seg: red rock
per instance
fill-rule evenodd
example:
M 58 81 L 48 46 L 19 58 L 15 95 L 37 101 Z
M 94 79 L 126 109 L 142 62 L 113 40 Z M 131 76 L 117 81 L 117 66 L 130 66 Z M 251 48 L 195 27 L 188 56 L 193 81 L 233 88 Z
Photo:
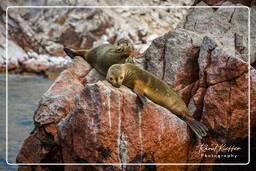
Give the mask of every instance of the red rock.
M 215 158 L 203 158 L 198 148 L 201 142 L 196 142 L 193 134 L 183 121 L 164 108 L 149 101 L 142 107 L 135 94 L 129 89 L 123 86 L 119 89 L 112 87 L 107 81 L 103 81 L 80 57 L 69 69 L 63 72 L 42 98 L 35 114 L 35 130 L 24 143 L 17 157 L 17 161 L 22 162 L 31 161 L 35 162 L 84 163 L 88 162 L 97 163 L 155 163 L 192 162 L 196 163 L 215 162 Z M 220 46 L 216 44 L 214 40 L 208 37 L 202 38 L 194 33 L 180 29 L 167 34 L 148 49 L 145 64 L 151 72 L 162 75 L 163 79 L 178 90 L 186 102 L 195 109 L 194 116 L 208 126 L 210 133 L 201 143 L 214 145 L 248 138 L 248 83 L 248 65 L 240 59 L 229 55 L 222 50 Z M 149 167 L 147 166 L 63 166 L 64 170 L 91 169 L 98 170 L 107 169 L 112 170 L 125 169 L 142 170 Z M 251 68 L 251 125 L 256 125 L 255 107 L 254 106 L 255 98 L 256 73 L 255 69 Z M 154 166 L 150 166 L 159 170 L 211 170 L 213 167 L 201 166 Z M 158 56 L 150 55 L 156 51 L 155 48 L 166 46 L 166 50 L 160 50 Z M 160 63 L 153 63 L 163 56 Z M 37 151 L 36 155 L 28 155 L 33 151 Z M 38 167 L 34 170 L 46 169 Z M 172 64 L 165 62 L 172 60 Z M 181 43 L 177 44 L 178 39 Z M 38 145 L 30 145 L 34 143 Z
M 256 127 L 256 104 L 255 106 L 256 102 L 256 70 L 253 68 L 251 68 L 250 71 L 250 117 L 251 121 L 250 119 L 251 132 L 251 136 L 254 137 L 256 136 L 256 131 L 255 133 Z
M 39 103 L 39 106 L 34 114 L 34 118 L 35 124 L 39 124 L 40 126 L 44 125 L 47 132 L 53 134 L 51 135 L 56 135 L 56 130 L 55 126 L 50 125 L 53 123 L 55 125 L 69 113 L 73 106 L 75 99 L 76 95 L 82 90 L 84 86 L 81 82 L 86 74 L 87 75 L 90 70 L 90 66 L 81 58 L 77 57 L 74 62 L 70 68 L 62 72 L 56 81 L 42 97 Z
M 60 162 L 63 160 L 61 158 L 57 159 L 55 157 L 60 152 L 54 141 L 54 137 L 57 133 L 56 126 L 60 120 L 64 118 L 70 111 L 73 107 L 76 94 L 82 90 L 84 86 L 81 82 L 83 78 L 90 70 L 90 66 L 81 58 L 77 57 L 74 62 L 67 70 L 63 71 L 53 85 L 49 89 L 42 97 L 39 103 L 37 110 L 35 111 L 34 118 L 35 128 L 32 134 L 25 141 L 17 157 L 17 162 L 25 162 L 29 163 L 29 161 L 37 163 L 40 162 Z M 32 156 L 28 149 L 33 151 Z M 49 158 L 49 153 L 53 156 Z
M 248 137 L 248 68 L 248 64 L 237 58 L 228 55 L 215 44 L 209 37 L 205 37 L 202 44 L 200 51 L 199 61 L 200 71 L 200 75 L 207 78 L 202 78 L 205 82 L 204 84 L 202 80 L 200 84 L 207 85 L 207 89 L 204 98 L 204 103 L 202 116 L 202 120 L 207 123 L 207 126 L 211 129 L 217 132 L 218 136 L 221 135 L 219 141 L 220 142 L 227 142 L 228 140 Z
M 123 87 L 120 89 L 113 88 L 110 84 L 105 81 L 89 85 L 85 88 L 76 102 L 75 108 L 58 126 L 58 142 L 64 151 L 69 151 L 68 156 L 64 156 L 64 162 L 76 162 L 80 160 L 92 163 L 98 162 L 111 163 L 139 162 L 149 160 L 155 163 L 186 162 L 186 155 L 190 138 L 188 133 L 186 124 L 174 115 L 165 109 L 151 102 L 148 103 L 142 108 L 137 104 L 136 95 L 127 88 Z M 144 156 L 142 160 L 137 159 L 140 155 Z

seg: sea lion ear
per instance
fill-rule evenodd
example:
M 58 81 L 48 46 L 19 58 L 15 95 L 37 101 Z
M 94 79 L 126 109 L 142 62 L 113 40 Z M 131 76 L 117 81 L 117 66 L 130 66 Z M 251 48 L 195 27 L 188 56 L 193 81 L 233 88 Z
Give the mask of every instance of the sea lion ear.
M 122 38 L 118 40 L 117 43 L 118 46 L 122 45 L 126 46 L 130 46 L 129 45 L 131 42 L 132 41 L 127 38 Z

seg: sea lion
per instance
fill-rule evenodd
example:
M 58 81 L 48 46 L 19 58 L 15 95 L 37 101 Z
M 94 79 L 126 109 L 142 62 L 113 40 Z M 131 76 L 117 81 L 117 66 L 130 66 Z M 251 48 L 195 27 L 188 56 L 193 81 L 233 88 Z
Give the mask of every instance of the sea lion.
M 106 76 L 108 70 L 111 65 L 125 63 L 127 59 L 128 58 L 129 58 L 128 62 L 132 61 L 132 56 L 134 48 L 133 47 L 129 41 L 130 40 L 124 39 L 120 39 L 117 44 L 117 45 L 108 44 L 104 44 L 94 48 L 91 50 L 84 49 L 80 50 L 73 50 L 68 48 L 64 48 L 65 53 L 70 57 L 73 58 L 76 56 L 80 56 L 82 57 L 90 64 L 101 74 L 105 76 Z
M 196 120 L 191 116 L 189 114 L 188 108 L 178 93 L 177 93 L 164 82 L 157 77 L 151 73 L 136 66 L 132 64 L 115 64 L 110 67 L 107 74 L 107 80 L 114 86 L 118 88 L 122 85 L 124 85 L 132 89 L 140 98 L 145 96 L 146 97 L 155 103 L 160 105 L 166 108 L 174 114 L 175 114 L 186 122 L 192 130 L 200 139 L 207 135 L 208 128 L 202 123 Z

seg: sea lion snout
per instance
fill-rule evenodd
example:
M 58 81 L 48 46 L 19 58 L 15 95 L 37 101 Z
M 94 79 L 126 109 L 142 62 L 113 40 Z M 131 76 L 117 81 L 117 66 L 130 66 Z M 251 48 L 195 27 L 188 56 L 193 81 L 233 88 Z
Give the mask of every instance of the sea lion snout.
M 121 85 L 117 84 L 112 85 L 117 88 L 120 88 Z
M 117 82 L 116 82 L 112 79 L 107 79 L 111 84 L 113 86 L 117 88 L 120 88 L 121 84 Z

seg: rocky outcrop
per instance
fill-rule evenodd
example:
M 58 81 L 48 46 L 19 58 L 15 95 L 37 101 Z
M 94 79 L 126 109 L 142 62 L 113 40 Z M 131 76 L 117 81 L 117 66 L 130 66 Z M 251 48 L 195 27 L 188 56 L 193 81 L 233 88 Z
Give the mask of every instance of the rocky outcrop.
M 201 5 L 218 6 L 229 5 L 231 6 L 236 5 L 240 5 L 238 6 L 244 5 L 250 7 L 250 58 L 250 62 L 255 69 L 256 66 L 256 43 L 255 45 L 256 39 L 256 30 L 254 26 L 255 26 L 256 22 L 256 12 L 255 14 L 256 8 L 256 1 L 254 0 L 207 0 L 203 0 L 201 1 L 205 3 L 201 3 Z M 240 33 L 239 34 L 235 34 L 234 39 L 235 37 L 235 44 L 236 54 L 248 54 L 248 49 L 247 45 L 248 41 L 248 37 L 247 32 L 248 28 L 247 23 L 248 25 L 248 19 L 247 14 L 242 17 L 241 13 L 248 13 L 248 11 L 239 9 L 235 10 L 235 11 L 231 9 L 219 9 L 220 12 L 216 12 L 229 18 L 236 18 L 236 22 L 230 20 L 230 24 L 235 24 L 235 27 L 240 27 L 244 29 L 238 29 Z M 197 5 L 201 0 L 196 0 L 194 4 Z M 247 55 L 242 55 L 242 58 L 247 59 Z M 233 11 L 235 12 L 230 12 Z M 232 15 L 235 14 L 237 15 Z
M 5 29 L 4 22 L 2 18 L 0 18 L 0 71 L 3 71 L 5 67 L 5 54 L 6 56 L 5 51 L 6 47 L 5 46 Z M 4 9 L 3 11 L 1 7 L 0 9 L 0 14 L 2 17 L 5 13 L 4 12 Z M 12 66 L 9 67 L 12 68 Z
M 64 162 L 73 163 L 80 161 L 92 163 L 130 163 L 149 162 L 153 163 L 157 162 L 161 163 L 186 162 L 190 139 L 186 124 L 176 116 L 165 109 L 151 102 L 142 107 L 136 99 L 136 95 L 130 90 L 124 87 L 120 89 L 115 89 L 108 82 L 104 81 L 88 85 L 81 93 L 75 104 L 74 110 L 57 126 L 57 141 L 63 149 L 63 154 Z
M 229 0 L 227 1 L 231 2 L 235 4 L 242 4 L 248 6 L 255 6 L 256 4 L 256 2 L 253 0 Z M 202 0 L 204 2 L 211 6 L 217 6 L 222 4 L 228 0 Z M 199 0 L 196 2 L 201 1 Z
M 250 37 L 251 35 L 250 40 L 251 38 L 250 45 L 250 55 L 251 65 L 252 63 L 255 69 L 256 65 L 256 31 L 255 27 L 253 27 L 256 23 L 256 7 L 252 7 L 250 13 L 251 11 L 250 24 L 251 26 L 250 29 L 251 32 Z
M 77 58 L 70 68 L 62 72 L 60 76 L 43 96 L 37 109 L 34 116 L 35 126 L 35 130 L 25 142 L 17 158 L 17 162 L 64 162 L 68 163 L 87 162 L 94 162 L 124 163 L 128 162 L 137 163 L 139 162 L 152 163 L 156 160 L 159 162 L 186 162 L 189 148 L 190 138 L 190 134 L 184 121 L 173 115 L 167 110 L 151 102 L 143 106 L 138 101 L 135 94 L 125 86 L 119 89 L 113 87 L 106 81 L 97 81 L 102 79 L 83 59 Z M 26 155 L 32 149 L 38 152 L 31 155 Z M 93 80 L 87 79 L 93 77 L 99 79 Z M 172 149 L 177 149 L 172 153 Z M 158 151 L 159 147 L 163 150 Z M 174 155 L 170 158 L 171 153 Z M 41 168 L 38 165 L 37 169 Z M 131 166 L 126 167 L 131 169 Z M 113 168 L 118 170 L 118 167 Z M 34 143 L 39 141 L 41 143 Z
M 194 8 L 190 9 L 189 13 L 185 19 L 180 26 L 185 29 L 190 30 L 197 33 L 202 35 L 206 35 L 213 38 L 221 44 L 224 50 L 228 53 L 234 56 L 238 56 L 245 61 L 248 61 L 248 38 L 249 40 L 248 29 L 249 31 L 248 22 L 249 10 L 245 7 L 241 7 L 241 6 L 233 4 L 230 2 L 226 2 L 221 5 L 222 7 L 215 10 L 210 8 Z M 200 2 L 197 6 L 208 6 L 204 2 Z M 225 8 L 225 6 L 236 6 L 240 8 Z M 253 57 L 251 57 L 251 64 L 255 62 Z M 255 29 L 251 26 L 252 30 Z M 255 52 L 250 53 L 254 54 Z
M 139 53 L 143 52 L 149 45 L 153 39 L 174 28 L 186 14 L 187 9 L 132 8 L 133 10 L 127 8 L 115 8 L 111 9 L 107 8 L 50 8 L 50 6 L 59 5 L 78 5 L 82 6 L 113 5 L 159 5 L 161 2 L 151 1 L 135 1 L 127 3 L 121 0 L 109 1 L 102 0 L 100 1 L 68 1 L 64 0 L 56 1 L 51 1 L 38 0 L 16 4 L 11 4 L 11 2 L 2 2 L 0 12 L 1 12 L 0 25 L 1 42 L 5 45 L 5 10 L 8 5 L 49 5 L 49 9 L 13 8 L 8 8 L 8 24 L 9 40 L 10 44 L 8 48 L 8 70 L 35 72 L 44 72 L 50 70 L 56 70 L 65 68 L 72 61 L 64 54 L 63 47 L 68 47 L 78 49 L 85 48 L 89 49 L 103 43 L 114 43 L 119 39 L 124 37 L 131 39 Z M 177 1 L 169 0 L 160 4 L 163 5 L 190 5 L 194 2 L 190 0 Z M 5 70 L 6 65 L 4 47 L 0 47 L 4 49 L 0 53 L 0 72 Z
M 65 68 L 71 60 L 65 57 L 62 48 L 66 46 L 78 48 L 90 48 L 107 41 L 113 43 L 121 36 L 129 36 L 135 44 L 139 52 L 143 52 L 148 46 L 153 39 L 174 28 L 187 13 L 187 11 L 182 9 L 168 9 L 164 10 L 152 9 L 140 9 L 131 11 L 127 9 L 109 10 L 99 10 L 83 11 L 84 15 L 80 15 L 81 10 L 63 10 L 59 11 L 51 10 L 42 10 L 45 15 L 40 15 L 40 10 L 17 10 L 17 8 L 12 14 L 10 9 L 9 22 L 10 20 L 9 30 L 12 34 L 10 42 L 15 45 L 8 48 L 11 49 L 19 49 L 14 55 L 10 49 L 9 62 L 8 70 L 35 72 L 40 72 L 50 70 L 57 70 Z M 118 0 L 109 2 L 104 0 L 96 2 L 94 1 L 68 1 L 64 0 L 54 1 L 37 0 L 32 2 L 23 2 L 19 4 L 14 4 L 8 1 L 1 3 L 1 20 L 0 25 L 1 35 L 3 39 L 0 54 L 0 71 L 4 71 L 6 66 L 5 57 L 5 22 L 4 20 L 5 10 L 8 5 L 100 5 L 158 5 L 186 5 L 197 4 L 201 1 L 166 1 L 162 2 L 148 1 L 133 1 L 128 3 Z M 247 34 L 240 30 L 239 34 L 233 35 L 229 35 L 230 38 L 226 38 L 226 45 L 230 44 L 232 46 L 231 50 L 238 55 L 240 54 L 243 59 L 247 60 Z M 202 24 L 206 26 L 213 24 L 218 26 L 219 21 L 224 22 L 223 18 L 208 16 L 212 10 L 204 10 L 204 14 L 199 16 L 201 21 L 198 26 L 202 29 Z M 255 5 L 255 2 L 235 0 L 234 1 L 218 0 L 214 1 L 203 0 L 209 5 L 233 5 L 235 4 L 251 6 Z M 244 23 L 238 26 L 246 27 L 247 16 L 245 10 L 235 10 L 234 21 L 230 21 L 231 25 L 236 27 L 236 23 Z M 253 21 L 255 19 L 252 6 L 251 19 L 251 63 L 254 64 L 256 57 L 253 42 L 255 43 Z M 230 18 L 233 14 L 233 10 L 222 9 L 215 12 Z M 88 25 L 89 28 L 86 32 L 83 25 Z M 208 27 L 209 31 L 216 27 Z M 206 13 L 207 20 L 203 19 Z M 38 20 L 38 24 L 33 23 Z M 207 5 L 201 3 L 198 5 Z M 227 25 L 225 21 L 223 26 Z
M 244 117 L 239 119 L 239 123 L 235 123 L 238 121 L 236 118 L 242 115 L 244 116 L 248 116 L 248 65 L 237 57 L 233 57 L 228 54 L 212 39 L 207 36 L 203 38 L 195 33 L 186 30 L 178 29 L 169 33 L 164 36 L 165 40 L 160 41 L 162 38 L 155 40 L 147 52 L 160 51 L 154 47 L 162 46 L 167 48 L 166 50 L 156 56 L 148 54 L 146 65 L 152 73 L 155 73 L 175 89 L 180 92 L 186 102 L 195 112 L 195 116 L 199 115 L 199 118 L 205 119 L 210 123 L 206 124 L 213 129 L 211 130 L 222 129 L 224 135 L 223 139 L 234 138 L 236 133 L 238 137 L 247 136 L 247 131 L 248 117 Z M 235 131 L 239 127 L 240 129 L 239 133 Z M 251 80 L 255 80 L 253 74 Z M 159 63 L 155 63 L 155 61 L 160 61 Z M 222 118 L 226 115 L 226 119 Z M 159 74 L 159 71 L 164 74 Z
M 66 70 L 62 72 L 60 76 L 43 96 L 34 115 L 35 129 L 25 141 L 17 157 L 17 162 L 25 163 L 27 162 L 88 163 L 152 163 L 151 169 L 163 170 L 168 168 L 161 166 L 155 166 L 154 163 L 186 163 L 190 162 L 201 163 L 215 162 L 215 158 L 205 158 L 197 147 L 202 143 L 212 145 L 235 142 L 248 137 L 248 81 L 249 77 L 248 68 L 251 72 L 250 80 L 251 84 L 251 125 L 256 125 L 256 112 L 253 104 L 256 100 L 255 95 L 256 73 L 255 69 L 248 67 L 248 64 L 239 58 L 228 54 L 220 44 L 210 37 L 200 35 L 194 32 L 182 29 L 176 29 L 154 40 L 142 58 L 142 65 L 149 71 L 160 77 L 181 94 L 183 99 L 188 105 L 192 115 L 206 125 L 210 130 L 208 136 L 199 143 L 183 120 L 179 118 L 164 108 L 149 101 L 143 105 L 139 102 L 135 94 L 129 89 L 123 86 L 119 89 L 113 87 L 83 60 L 79 58 Z M 90 169 L 99 170 L 138 170 L 147 169 L 149 166 L 135 166 L 124 165 L 120 166 L 90 166 Z M 204 170 L 210 168 L 202 166 L 175 166 L 171 170 Z M 66 170 L 89 169 L 89 166 L 62 166 Z M 47 169 L 47 167 L 35 166 L 34 170 Z
M 39 9 L 35 10 L 31 9 L 9 9 L 9 34 L 8 70 L 22 72 L 24 71 L 42 73 L 49 75 L 46 71 L 64 70 L 71 61 L 63 52 L 63 47 L 69 47 L 77 49 L 82 48 L 90 48 L 106 42 L 114 43 L 119 39 L 123 37 L 129 37 L 135 45 L 138 54 L 144 52 L 151 42 L 155 38 L 170 30 L 174 29 L 181 20 L 185 20 L 183 28 L 202 34 L 207 35 L 221 41 L 226 51 L 233 55 L 239 56 L 246 61 L 248 60 L 248 27 L 248 12 L 246 8 L 242 9 L 226 9 L 224 8 L 216 10 L 210 9 L 191 9 L 188 17 L 184 18 L 187 14 L 188 10 L 179 8 L 163 9 L 152 8 L 134 9 L 132 10 L 123 8 L 121 9 Z M 65 0 L 53 1 L 37 0 L 26 4 L 26 2 L 19 4 L 11 4 L 7 2 L 1 3 L 0 13 L 2 17 L 0 19 L 1 48 L 0 55 L 0 72 L 4 71 L 6 67 L 5 46 L 5 20 L 4 18 L 6 6 L 11 5 L 47 5 L 51 6 L 58 5 L 157 5 L 192 5 L 193 3 L 204 6 L 206 4 L 202 2 L 198 4 L 199 1 L 187 0 L 182 1 L 174 0 L 161 2 L 151 1 L 133 1 L 128 3 L 124 1 L 117 0 L 109 2 L 104 0 L 96 1 L 69 1 Z M 251 64 L 255 64 L 256 59 L 255 40 L 254 17 L 254 7 L 251 11 Z M 249 6 L 248 2 L 236 0 L 231 2 L 225 1 L 204 1 L 210 5 L 216 5 L 229 6 L 239 3 L 243 3 Z

